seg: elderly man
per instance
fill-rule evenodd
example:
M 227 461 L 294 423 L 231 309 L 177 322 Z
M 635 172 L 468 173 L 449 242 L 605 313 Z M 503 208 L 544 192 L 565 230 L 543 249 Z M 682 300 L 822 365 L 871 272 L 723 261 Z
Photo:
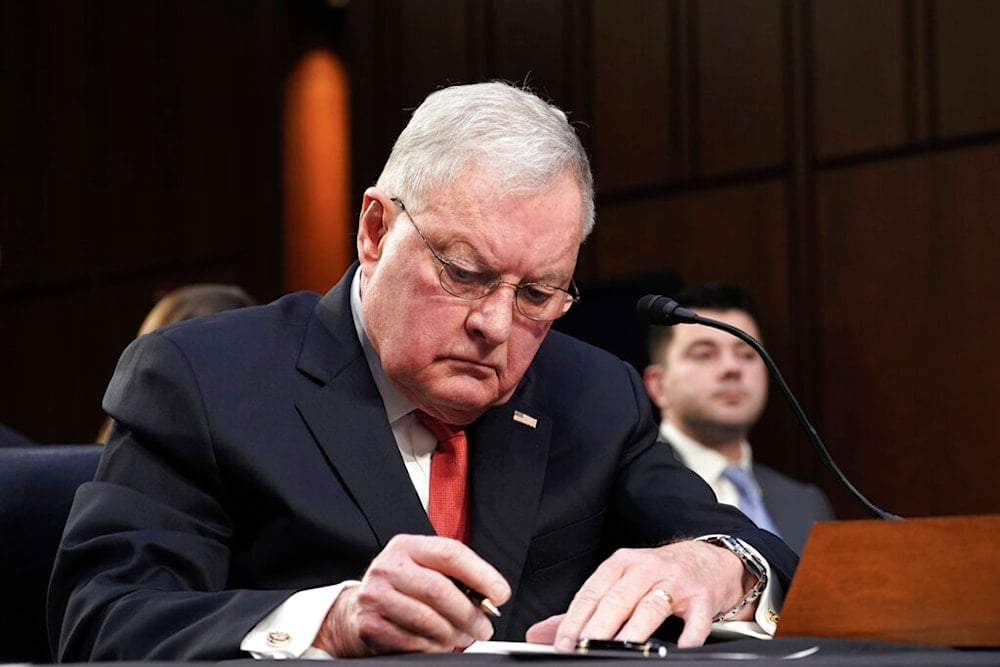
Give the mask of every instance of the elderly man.
M 50 590 L 51 633 L 60 660 L 347 656 L 452 650 L 485 638 L 545 642 L 570 651 L 580 637 L 645 640 L 671 615 L 684 619 L 680 645 L 703 643 L 715 619 L 754 620 L 773 631 L 774 597 L 790 580 L 797 558 L 782 542 L 723 504 L 660 444 L 641 378 L 627 363 L 549 329 L 578 300 L 572 276 L 580 246 L 594 224 L 593 185 L 587 156 L 564 113 L 528 92 L 501 82 L 450 87 L 428 96 L 399 137 L 376 185 L 363 195 L 357 239 L 358 261 L 326 295 L 295 293 L 270 304 L 194 319 L 139 338 L 124 352 L 103 403 L 115 422 L 96 481 L 81 488 L 67 527 Z M 468 589 L 487 598 L 481 607 L 469 601 Z M 503 613 L 493 620 L 481 611 L 492 604 Z

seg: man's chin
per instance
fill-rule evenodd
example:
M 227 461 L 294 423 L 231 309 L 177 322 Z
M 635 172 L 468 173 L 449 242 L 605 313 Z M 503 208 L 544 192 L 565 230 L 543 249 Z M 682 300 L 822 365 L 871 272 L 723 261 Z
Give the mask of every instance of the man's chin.
M 432 398 L 433 405 L 449 423 L 458 424 L 464 424 L 471 423 L 492 407 L 506 403 L 510 397 L 510 393 L 498 397 L 495 391 L 484 391 L 482 387 L 466 387 L 451 388 L 451 389 Z
M 488 392 L 468 390 L 462 391 L 452 391 L 428 395 L 428 410 L 437 413 L 439 417 L 451 424 L 467 424 L 477 419 L 485 412 L 495 405 L 496 395 Z

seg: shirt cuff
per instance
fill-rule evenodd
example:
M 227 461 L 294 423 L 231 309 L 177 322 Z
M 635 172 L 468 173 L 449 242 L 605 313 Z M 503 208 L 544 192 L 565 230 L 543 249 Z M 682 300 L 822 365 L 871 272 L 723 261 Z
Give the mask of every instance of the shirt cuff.
M 773 574 L 771 566 L 765 558 L 751 545 L 742 540 L 740 541 L 764 566 L 767 573 L 767 583 L 759 598 L 754 620 L 759 627 L 767 636 L 772 637 L 775 633 L 784 596 L 784 590 Z
M 291 596 L 258 623 L 243 639 L 240 645 L 241 650 L 248 652 L 256 659 L 326 659 L 333 658 L 327 652 L 311 646 L 327 614 L 340 593 L 345 589 L 361 583 L 357 581 L 347 581 L 334 585 L 300 591 Z

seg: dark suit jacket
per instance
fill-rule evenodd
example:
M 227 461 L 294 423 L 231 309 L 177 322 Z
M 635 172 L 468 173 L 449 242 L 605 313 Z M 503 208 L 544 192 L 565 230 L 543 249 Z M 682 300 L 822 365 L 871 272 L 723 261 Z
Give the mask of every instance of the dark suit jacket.
M 764 503 L 783 539 L 797 554 L 801 553 L 813 524 L 818 521 L 827 521 L 835 519 L 834 513 L 827 497 L 818 487 L 795 480 L 765 465 L 753 462 L 753 475 L 760 487 Z M 679 461 L 684 460 L 669 441 L 664 440 Z
M 833 510 L 825 494 L 816 486 L 800 482 L 762 464 L 754 463 L 753 472 L 762 489 L 763 501 L 786 543 L 797 553 L 801 553 L 813 524 L 818 521 L 829 521 L 835 519 Z
M 124 352 L 105 397 L 104 408 L 117 421 L 94 482 L 84 485 L 77 496 L 57 559 L 50 591 L 50 634 L 62 661 L 129 659 L 223 659 L 240 657 L 239 640 L 262 618 L 295 591 L 359 577 L 372 557 L 397 533 L 433 533 L 406 472 L 351 320 L 349 294 L 351 272 L 323 297 L 309 293 L 291 294 L 267 306 L 235 310 L 174 325 L 136 340 Z M 496 639 L 521 639 L 529 624 L 565 609 L 578 586 L 615 547 L 654 545 L 673 538 L 719 532 L 745 538 L 769 559 L 782 586 L 788 584 L 797 560 L 782 542 L 755 528 L 740 512 L 717 504 L 709 488 L 656 443 L 657 432 L 641 380 L 632 368 L 606 352 L 551 331 L 509 404 L 492 409 L 470 427 L 471 546 L 510 581 L 514 594 L 496 623 Z M 512 420 L 515 409 L 538 418 L 536 429 Z
M 32 440 L 18 432 L 5 426 L 0 423 L 0 446 L 21 447 L 31 446 L 35 444 Z

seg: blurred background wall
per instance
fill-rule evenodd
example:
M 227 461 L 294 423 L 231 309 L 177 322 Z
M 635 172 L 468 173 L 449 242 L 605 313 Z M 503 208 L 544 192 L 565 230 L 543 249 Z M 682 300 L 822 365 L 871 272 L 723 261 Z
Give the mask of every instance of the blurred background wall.
M 0 2 L 0 420 L 41 442 L 89 442 L 101 422 L 100 398 L 118 357 L 158 295 L 189 282 L 235 282 L 265 301 L 293 288 L 324 290 L 349 263 L 361 191 L 373 182 L 409 110 L 440 85 L 493 78 L 525 82 L 571 112 L 593 160 L 598 190 L 599 225 L 581 254 L 577 280 L 598 295 L 636 275 L 669 270 L 686 281 L 731 280 L 748 286 L 760 302 L 766 344 L 843 470 L 878 505 L 906 516 L 999 512 L 1000 491 L 993 479 L 1000 429 L 994 408 L 1000 397 L 1000 283 L 1000 3 L 989 0 L 292 0 L 62 1 Z M 841 517 L 866 516 L 823 469 L 775 387 L 770 406 L 753 437 L 758 459 L 827 488 Z M 624 292 L 625 314 L 603 318 L 604 335 L 629 332 L 634 295 Z

